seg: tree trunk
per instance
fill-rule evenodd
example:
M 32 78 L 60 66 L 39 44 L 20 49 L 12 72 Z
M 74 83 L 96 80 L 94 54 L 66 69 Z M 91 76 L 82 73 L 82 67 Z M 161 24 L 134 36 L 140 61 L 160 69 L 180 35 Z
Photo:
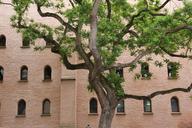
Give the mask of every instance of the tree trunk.
M 109 107 L 107 107 L 103 109 L 102 109 L 100 118 L 99 123 L 99 127 L 97 128 L 111 128 L 112 120 L 114 116 L 115 111 L 116 110 L 112 108 L 108 106 Z

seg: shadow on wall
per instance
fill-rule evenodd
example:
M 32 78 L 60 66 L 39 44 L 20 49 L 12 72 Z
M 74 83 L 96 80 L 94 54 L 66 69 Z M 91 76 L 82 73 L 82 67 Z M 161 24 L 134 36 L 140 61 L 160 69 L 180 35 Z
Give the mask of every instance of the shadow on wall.
M 192 128 L 192 121 L 190 122 L 186 122 L 188 121 L 184 122 L 180 122 L 178 125 L 178 128 Z

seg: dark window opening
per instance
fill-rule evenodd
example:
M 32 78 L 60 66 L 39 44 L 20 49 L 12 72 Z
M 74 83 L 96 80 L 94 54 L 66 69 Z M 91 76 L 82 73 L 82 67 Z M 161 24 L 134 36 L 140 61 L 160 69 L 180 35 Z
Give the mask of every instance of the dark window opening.
M 90 109 L 90 113 L 97 113 L 97 100 L 94 98 L 92 98 L 89 103 L 90 108 L 88 109 Z
M 23 38 L 22 43 L 23 46 L 25 47 L 29 47 L 30 43 L 30 40 L 27 38 Z
M 144 78 L 150 77 L 149 66 L 147 63 L 142 63 L 141 66 L 141 76 Z
M 169 64 L 168 62 L 167 69 L 168 73 L 167 71 L 168 74 L 168 78 L 177 78 L 178 76 L 178 65 L 176 63 L 172 62 L 170 62 Z
M 4 70 L 3 67 L 0 66 L 0 81 L 3 81 Z
M 144 112 L 152 112 L 152 108 L 151 101 L 150 99 L 144 99 L 143 103 L 144 105 Z
M 46 66 L 44 69 L 44 80 L 51 80 L 51 78 L 52 70 L 50 66 Z
M 172 98 L 171 99 L 171 106 L 172 112 L 179 112 L 180 111 L 179 108 L 179 102 L 178 98 L 174 97 Z
M 28 68 L 26 66 L 22 66 L 20 74 L 20 80 L 28 80 Z
M 25 115 L 26 111 L 26 103 L 23 99 L 19 101 L 18 104 L 18 115 Z
M 50 105 L 51 103 L 49 99 L 45 99 L 43 102 L 42 109 L 42 114 L 50 114 Z
M 0 35 L 0 46 L 6 46 L 6 39 L 5 35 Z
M 123 68 L 118 68 L 120 69 L 116 69 L 116 73 L 121 77 L 123 77 Z
M 124 105 L 124 101 L 122 101 L 118 103 L 117 108 L 117 112 L 120 113 L 124 113 L 125 111 Z

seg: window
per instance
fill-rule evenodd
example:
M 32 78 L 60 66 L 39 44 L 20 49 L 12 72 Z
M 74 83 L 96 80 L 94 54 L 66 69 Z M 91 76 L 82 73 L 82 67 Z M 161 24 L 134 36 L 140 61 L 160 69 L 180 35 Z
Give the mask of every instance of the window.
M 143 103 L 144 105 L 144 112 L 152 112 L 152 108 L 151 101 L 150 99 L 144 99 Z
M 144 62 L 146 63 L 142 63 L 141 66 L 141 74 L 142 78 L 147 78 L 151 77 L 151 73 L 149 71 L 149 67 L 148 63 Z
M 19 99 L 18 106 L 18 113 L 16 114 L 21 115 L 25 115 L 26 111 L 26 103 L 22 98 L 20 101 Z
M 123 77 L 123 68 L 118 68 L 120 69 L 116 69 L 116 73 L 121 77 Z
M 44 80 L 51 80 L 51 78 L 52 70 L 50 66 L 45 66 L 44 71 Z
M 22 44 L 22 46 L 27 47 L 29 47 L 30 43 L 30 40 L 27 38 L 23 37 Z
M 27 66 L 23 66 L 21 67 L 20 76 L 20 80 L 28 80 L 28 70 Z
M 0 35 L 0 46 L 6 46 L 6 39 L 5 35 Z
M 179 108 L 179 101 L 177 97 L 172 97 L 171 100 L 171 106 L 172 112 L 179 112 L 180 111 Z
M 50 104 L 51 104 L 49 99 L 45 99 L 43 102 L 42 107 L 42 114 L 49 115 L 50 113 Z
M 89 103 L 89 105 L 90 109 L 89 107 L 90 113 L 97 113 L 97 100 L 98 99 L 92 98 Z
M 167 66 L 168 76 L 169 79 L 174 79 L 178 78 L 178 74 L 179 64 L 175 62 L 169 62 Z
M 3 67 L 0 66 L 0 81 L 3 81 L 4 70 Z
M 124 105 L 124 101 L 122 101 L 118 103 L 117 108 L 117 113 L 124 113 L 125 111 Z

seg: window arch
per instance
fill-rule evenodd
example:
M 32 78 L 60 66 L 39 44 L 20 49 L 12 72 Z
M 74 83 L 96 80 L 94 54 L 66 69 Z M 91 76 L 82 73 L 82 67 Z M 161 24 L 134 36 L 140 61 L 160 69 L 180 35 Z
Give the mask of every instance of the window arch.
M 98 112 L 97 107 L 97 99 L 95 98 L 91 98 L 90 102 L 89 103 L 89 112 L 92 113 L 97 113 Z
M 20 76 L 20 80 L 28 80 L 28 70 L 27 66 L 23 66 L 21 67 Z
M 50 109 L 51 103 L 49 99 L 45 99 L 44 101 L 43 99 L 42 108 L 42 114 L 48 114 L 46 115 L 50 114 Z
M 26 104 L 25 100 L 21 99 L 20 101 L 19 99 L 18 106 L 18 110 L 17 114 L 20 115 L 25 115 L 26 111 Z
M 0 46 L 6 46 L 6 39 L 5 35 L 1 34 L 3 35 L 0 35 Z
M 172 97 L 171 100 L 171 106 L 172 112 L 180 112 L 179 105 L 179 101 L 177 97 Z
M 2 66 L 0 66 L 0 81 L 3 81 L 4 74 L 4 70 Z
M 125 112 L 124 101 L 124 100 L 120 102 L 119 102 L 117 106 L 117 112 L 120 113 L 124 113 Z
M 144 108 L 144 112 L 152 112 L 152 104 L 150 99 L 145 99 L 143 100 Z
M 46 67 L 45 65 L 44 72 L 44 80 L 51 80 L 52 71 L 51 67 L 47 65 Z

